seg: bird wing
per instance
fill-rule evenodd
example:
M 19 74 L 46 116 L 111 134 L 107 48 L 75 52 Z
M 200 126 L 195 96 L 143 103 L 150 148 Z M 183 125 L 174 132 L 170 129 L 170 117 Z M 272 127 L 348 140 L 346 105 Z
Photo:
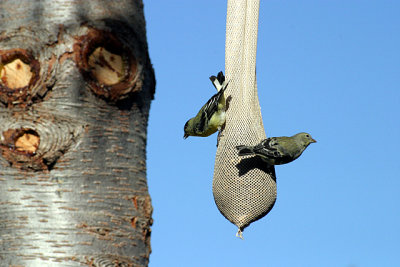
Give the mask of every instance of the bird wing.
M 228 85 L 225 81 L 225 77 L 221 71 L 217 76 L 211 76 L 210 78 L 215 88 L 219 91 L 213 95 L 201 109 L 199 112 L 201 114 L 199 122 L 196 127 L 196 132 L 204 132 L 208 124 L 212 117 L 219 109 L 219 104 L 225 105 L 224 92 Z M 198 114 L 196 117 L 200 115 Z
M 280 161 L 290 157 L 290 154 L 287 152 L 282 144 L 280 144 L 279 139 L 275 137 L 271 137 L 264 140 L 259 144 L 254 147 L 253 150 L 256 154 L 264 155 L 264 156 L 275 159 Z
M 211 97 L 203 107 L 201 113 L 201 117 L 199 126 L 198 126 L 200 131 L 204 130 L 206 123 L 210 120 L 214 113 L 218 111 L 218 106 L 222 96 L 226 88 L 227 87 L 224 87 L 217 93 Z

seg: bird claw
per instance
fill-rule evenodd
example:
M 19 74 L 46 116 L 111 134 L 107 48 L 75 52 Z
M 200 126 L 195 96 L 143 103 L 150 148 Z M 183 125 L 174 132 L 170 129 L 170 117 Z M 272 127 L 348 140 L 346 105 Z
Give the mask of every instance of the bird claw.
M 220 138 L 224 136 L 222 133 L 225 128 L 225 124 L 226 126 L 225 122 L 221 127 L 218 127 L 218 131 L 217 142 L 217 147 L 218 147 L 220 139 Z
M 218 147 L 220 139 L 223 135 L 221 132 L 221 129 L 218 133 L 217 140 L 217 145 L 216 146 Z

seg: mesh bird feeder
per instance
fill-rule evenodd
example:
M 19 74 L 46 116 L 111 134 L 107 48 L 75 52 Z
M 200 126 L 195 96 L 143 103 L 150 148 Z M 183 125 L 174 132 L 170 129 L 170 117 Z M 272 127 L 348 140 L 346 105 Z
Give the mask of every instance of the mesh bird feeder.
M 267 167 L 265 163 L 257 157 L 243 159 L 237 155 L 236 145 L 254 145 L 266 138 L 258 98 L 256 80 L 256 55 L 259 7 L 259 0 L 228 0 L 226 32 L 226 52 L 225 57 L 226 67 L 225 72 L 229 85 L 225 93 L 228 105 L 226 113 L 226 124 L 219 141 L 216 156 L 213 183 L 213 193 L 215 202 L 219 210 L 227 219 L 238 227 L 238 236 L 242 238 L 242 232 L 245 227 L 264 216 L 272 209 L 276 199 L 276 181 L 274 167 Z

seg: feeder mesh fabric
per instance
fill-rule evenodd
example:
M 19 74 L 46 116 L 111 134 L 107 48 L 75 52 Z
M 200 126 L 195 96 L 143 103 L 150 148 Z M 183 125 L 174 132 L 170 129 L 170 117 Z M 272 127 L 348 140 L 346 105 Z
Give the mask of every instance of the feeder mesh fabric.
M 240 145 L 254 145 L 266 138 L 263 125 L 257 92 L 256 77 L 256 56 L 259 1 L 253 0 L 229 0 L 227 11 L 226 40 L 226 52 L 225 56 L 226 66 L 226 77 L 229 82 L 225 95 L 228 105 L 226 113 L 226 124 L 219 141 L 215 162 L 213 184 L 213 193 L 215 202 L 219 210 L 225 217 L 239 228 L 238 232 L 240 236 L 242 230 L 252 222 L 266 215 L 272 208 L 276 199 L 276 183 L 274 167 L 268 167 L 259 157 L 239 157 L 235 146 Z

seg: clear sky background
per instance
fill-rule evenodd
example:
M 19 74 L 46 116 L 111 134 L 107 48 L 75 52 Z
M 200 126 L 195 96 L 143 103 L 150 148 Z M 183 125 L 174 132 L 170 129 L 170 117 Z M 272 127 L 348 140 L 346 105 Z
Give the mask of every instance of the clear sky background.
M 216 147 L 216 134 L 206 138 L 191 137 L 183 140 L 183 126 L 215 92 L 208 77 L 224 69 L 226 1 L 205 0 L 199 1 L 175 0 L 159 1 L 144 0 L 150 56 L 155 70 L 157 83 L 155 99 L 152 103 L 148 132 L 148 183 L 154 209 L 154 224 L 152 228 L 150 267 L 200 266 L 347 267 L 382 267 L 400 266 L 400 11 L 400 0 L 353 1 L 323 0 L 308 1 L 264 0 L 260 6 L 257 60 L 257 76 L 260 104 L 267 136 L 291 135 L 301 131 L 309 131 L 318 142 L 310 146 L 299 159 L 290 164 L 276 167 L 278 194 L 276 205 L 268 215 L 244 230 L 244 241 L 235 237 L 237 228 L 222 216 L 215 205 L 212 192 L 212 181 Z

